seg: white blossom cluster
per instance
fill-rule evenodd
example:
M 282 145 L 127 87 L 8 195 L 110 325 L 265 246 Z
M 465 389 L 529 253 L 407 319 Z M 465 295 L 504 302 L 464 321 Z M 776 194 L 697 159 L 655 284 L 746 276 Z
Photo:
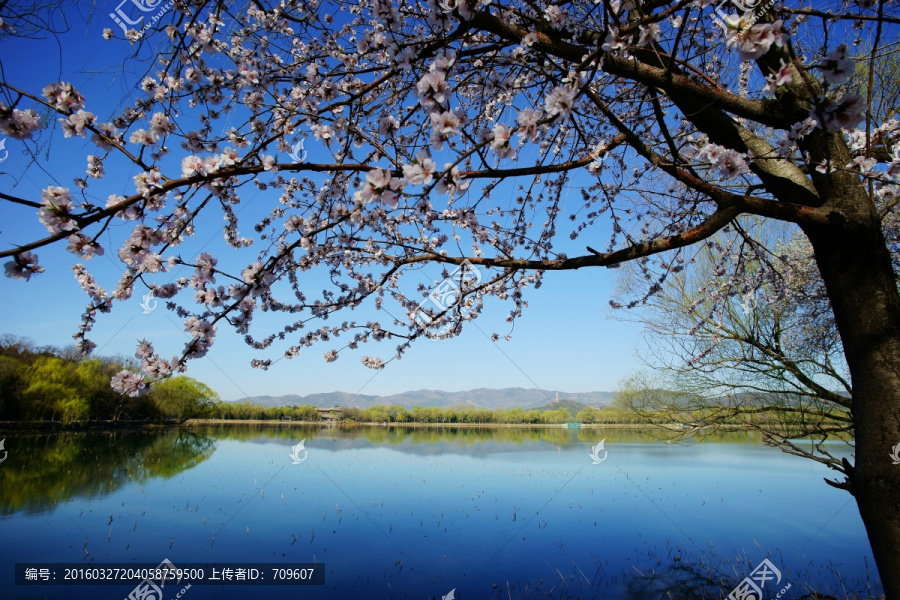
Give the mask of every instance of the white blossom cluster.
M 131 35 L 160 42 L 157 68 L 134 82 L 138 98 L 108 119 L 70 82 L 50 82 L 40 94 L 6 98 L 0 106 L 0 132 L 26 145 L 58 131 L 61 144 L 83 144 L 85 173 L 71 185 L 48 180 L 38 201 L 22 201 L 47 229 L 48 237 L 6 253 L 5 275 L 25 280 L 43 271 L 34 249 L 64 239 L 68 250 L 84 261 L 105 251 L 102 234 L 115 224 L 126 228 L 116 255 L 126 270 L 107 293 L 79 263 L 75 275 L 90 299 L 75 340 L 87 352 L 94 319 L 145 286 L 179 317 L 191 338 L 177 358 L 161 360 L 147 341 L 139 349 L 144 377 L 165 377 L 211 351 L 219 328 L 231 328 L 261 352 L 283 342 L 286 359 L 317 343 L 330 344 L 323 357 L 329 362 L 369 341 L 396 341 L 391 356 L 400 356 L 416 339 L 440 332 L 450 338 L 481 311 L 483 296 L 507 302 L 509 327 L 527 308 L 526 288 L 540 286 L 544 271 L 612 260 L 627 249 L 636 260 L 644 287 L 627 306 L 656 294 L 667 276 L 686 267 L 678 239 L 701 226 L 723 204 L 743 202 L 740 210 L 764 213 L 791 203 L 767 188 L 776 170 L 825 189 L 824 178 L 852 174 L 881 207 L 896 205 L 900 154 L 897 122 L 874 123 L 853 73 L 863 56 L 850 41 L 827 42 L 813 35 L 804 15 L 783 7 L 771 15 L 734 15 L 721 30 L 711 21 L 712 3 L 580 3 L 416 0 L 284 1 L 249 5 L 239 15 L 179 2 L 157 27 Z M 448 311 L 425 328 L 413 317 L 432 289 L 408 274 L 427 262 L 459 264 L 469 258 L 487 275 L 475 286 L 460 290 L 471 310 Z M 241 262 L 205 250 L 191 258 L 177 253 L 206 215 L 220 211 L 223 238 Z M 365 304 L 401 317 L 326 325 L 328 317 Z M 258 335 L 252 317 L 259 311 L 281 314 L 284 325 Z M 267 208 L 248 228 L 238 216 L 254 193 Z M 116 388 L 132 394 L 145 389 L 143 375 L 121 373 Z M 102 199 L 93 190 L 127 172 L 131 178 Z M 331 286 L 315 291 L 308 282 L 315 269 L 328 273 Z M 310 153 L 303 163 L 285 158 L 299 139 Z M 383 369 L 386 359 L 365 356 L 364 365 Z M 840 161 L 825 155 L 825 147 L 843 148 Z M 253 365 L 265 369 L 272 361 L 258 358 Z M 875 28 L 868 16 L 858 27 Z

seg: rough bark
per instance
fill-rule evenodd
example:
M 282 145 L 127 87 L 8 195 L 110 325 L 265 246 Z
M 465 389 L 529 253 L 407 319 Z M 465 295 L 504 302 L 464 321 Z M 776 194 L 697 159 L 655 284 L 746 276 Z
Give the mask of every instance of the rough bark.
M 893 465 L 889 456 L 893 445 L 900 443 L 900 295 L 876 209 L 855 175 L 843 173 L 812 177 L 831 211 L 828 225 L 799 223 L 814 247 L 816 261 L 830 298 L 852 380 L 853 395 L 852 412 L 855 429 L 855 460 L 849 475 L 849 489 L 856 499 L 888 600 L 900 599 L 900 503 L 900 466 Z M 833 136 L 820 149 L 840 161 L 845 159 L 846 147 Z

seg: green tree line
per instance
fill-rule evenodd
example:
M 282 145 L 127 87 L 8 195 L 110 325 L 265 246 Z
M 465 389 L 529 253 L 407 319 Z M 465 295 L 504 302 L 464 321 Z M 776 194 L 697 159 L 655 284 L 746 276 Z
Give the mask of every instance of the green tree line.
M 587 406 L 574 415 L 565 407 L 552 410 L 524 409 L 520 407 L 494 410 L 469 407 L 430 407 L 414 406 L 409 408 L 396 404 L 386 406 L 380 405 L 362 409 L 354 407 L 336 407 L 323 411 L 310 404 L 280 407 L 265 407 L 247 402 L 222 402 L 210 407 L 209 418 L 230 420 L 269 421 L 299 421 L 308 422 L 339 421 L 347 423 L 430 424 L 466 424 L 545 425 L 571 423 L 606 425 L 620 424 L 641 425 L 661 425 L 671 428 L 691 430 L 710 424 L 746 427 L 753 424 L 760 425 L 777 426 L 785 431 L 792 431 L 800 426 L 800 417 L 789 417 L 763 407 L 749 415 L 722 415 L 731 398 L 721 398 L 722 406 L 711 404 L 698 409 L 685 404 L 690 394 L 683 392 L 639 387 L 636 380 L 627 380 L 617 393 L 612 404 L 598 408 Z
M 51 421 L 69 424 L 82 421 L 181 421 L 201 418 L 270 421 L 286 420 L 312 422 L 331 420 L 361 423 L 392 423 L 545 425 L 577 422 L 583 424 L 701 424 L 712 419 L 715 407 L 691 411 L 684 403 L 685 393 L 651 390 L 627 381 L 611 405 L 599 408 L 588 406 L 574 414 L 566 407 L 550 410 L 515 408 L 490 409 L 470 407 L 374 406 L 367 408 L 337 407 L 324 414 L 311 405 L 266 408 L 252 403 L 221 402 L 217 394 L 206 385 L 187 376 L 176 376 L 153 383 L 148 393 L 138 397 L 124 396 L 110 388 L 110 378 L 123 368 L 137 369 L 136 361 L 126 357 L 105 357 L 83 358 L 75 350 L 36 346 L 24 339 L 3 334 L 0 338 L 0 421 Z M 761 411 L 751 417 L 760 422 L 777 421 L 780 416 Z M 662 402 L 651 402 L 660 394 L 666 397 Z M 746 425 L 746 421 L 733 417 L 734 423 Z
M 136 369 L 135 360 L 121 357 L 103 357 L 83 358 L 76 350 L 51 347 L 37 347 L 27 339 L 4 335 L 0 337 L 0 421 L 50 421 L 68 424 L 86 420 L 105 421 L 142 420 L 161 421 L 169 419 L 181 420 L 207 416 L 219 399 L 216 393 L 200 382 L 184 376 L 179 376 L 154 383 L 148 393 L 138 397 L 122 395 L 111 388 L 110 378 L 124 368 Z
M 212 411 L 212 418 L 250 420 L 287 420 L 310 421 L 335 420 L 363 423 L 433 423 L 462 424 L 514 424 L 531 425 L 576 422 L 587 424 L 636 424 L 641 422 L 637 415 L 625 408 L 616 405 L 600 408 L 586 407 L 573 416 L 567 408 L 544 410 L 516 408 L 488 410 L 483 408 L 461 407 L 450 407 L 444 408 L 415 406 L 408 408 L 396 404 L 387 406 L 378 405 L 363 409 L 352 407 L 333 408 L 328 415 L 321 414 L 316 407 L 309 405 L 265 408 L 248 402 L 217 404 Z

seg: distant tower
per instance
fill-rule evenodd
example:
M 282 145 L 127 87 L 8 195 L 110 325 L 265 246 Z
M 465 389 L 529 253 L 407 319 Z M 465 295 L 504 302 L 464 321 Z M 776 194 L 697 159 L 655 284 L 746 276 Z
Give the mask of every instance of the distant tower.
M 559 396 L 557 391 L 556 393 L 556 397 L 555 402 L 558 403 L 559 401 Z

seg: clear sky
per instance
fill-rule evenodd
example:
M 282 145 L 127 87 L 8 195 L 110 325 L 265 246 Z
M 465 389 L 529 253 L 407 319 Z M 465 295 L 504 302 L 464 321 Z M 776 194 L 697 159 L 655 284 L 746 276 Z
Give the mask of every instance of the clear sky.
M 188 374 L 208 384 L 226 400 L 259 395 L 302 394 L 335 391 L 369 394 L 388 394 L 424 388 L 457 391 L 478 388 L 522 387 L 575 392 L 615 390 L 618 382 L 639 366 L 639 325 L 612 319 L 608 306 L 616 271 L 590 269 L 546 274 L 543 287 L 526 295 L 530 304 L 511 332 L 504 320 L 510 306 L 491 300 L 479 320 L 469 323 L 460 338 L 442 341 L 419 340 L 401 359 L 390 362 L 383 371 L 372 371 L 359 362 L 363 354 L 390 358 L 398 342 L 364 343 L 357 352 L 344 351 L 335 363 L 326 363 L 321 356 L 335 345 L 325 342 L 304 350 L 299 357 L 277 361 L 267 372 L 249 367 L 252 358 L 279 358 L 281 350 L 253 351 L 235 332 L 220 327 L 212 350 L 205 358 L 189 362 Z M 31 40 L 10 37 L 0 39 L 0 61 L 7 81 L 37 95 L 47 82 L 70 81 L 87 99 L 86 107 L 103 121 L 135 96 L 134 84 L 150 65 L 129 58 L 133 48 L 122 40 L 103 41 L 101 29 L 114 26 L 105 13 L 65 15 L 70 29 L 57 39 Z M 37 250 L 45 272 L 24 283 L 0 277 L 0 331 L 28 337 L 39 345 L 69 346 L 87 299 L 70 270 L 78 260 L 61 246 Z M 52 184 L 73 188 L 72 179 L 84 175 L 86 155 L 94 148 L 87 139 L 63 139 L 57 127 L 53 135 L 45 129 L 30 143 L 6 139 L 7 159 L 0 164 L 0 190 L 38 202 L 41 189 Z M 96 353 L 132 355 L 139 339 L 151 339 L 163 357 L 178 354 L 186 338 L 181 320 L 160 301 L 152 312 L 144 315 L 140 293 L 125 303 L 116 303 L 111 314 L 100 316 L 90 337 L 98 346 Z M 209 250 L 225 265 L 238 271 L 254 260 L 251 254 L 225 250 L 220 213 L 207 215 L 193 238 L 177 250 L 187 259 Z M 34 209 L 0 202 L 0 247 L 6 249 L 47 235 Z M 104 289 L 112 289 L 123 266 L 114 253 L 135 224 L 118 221 L 104 236 L 107 253 L 86 263 Z M 244 194 L 239 210 L 242 235 L 252 236 L 253 216 L 266 214 L 278 191 L 253 191 Z M 87 191 L 101 205 L 110 193 L 132 194 L 134 172 L 113 172 L 108 167 L 106 176 Z M 557 247 L 571 255 L 583 253 L 585 244 L 602 248 L 610 233 L 604 228 Z M 369 307 L 338 315 L 336 320 L 393 320 Z M 272 331 L 265 324 L 285 320 L 257 312 L 250 332 L 261 338 Z M 421 273 L 426 285 L 439 278 L 440 267 L 431 265 Z M 492 333 L 512 334 L 511 340 L 490 341 Z M 173 158 L 180 162 L 184 151 L 173 146 Z M 315 292 L 323 288 L 312 278 L 309 288 Z M 307 143 L 313 161 L 317 148 Z M 572 200 L 578 202 L 580 194 L 573 189 Z

